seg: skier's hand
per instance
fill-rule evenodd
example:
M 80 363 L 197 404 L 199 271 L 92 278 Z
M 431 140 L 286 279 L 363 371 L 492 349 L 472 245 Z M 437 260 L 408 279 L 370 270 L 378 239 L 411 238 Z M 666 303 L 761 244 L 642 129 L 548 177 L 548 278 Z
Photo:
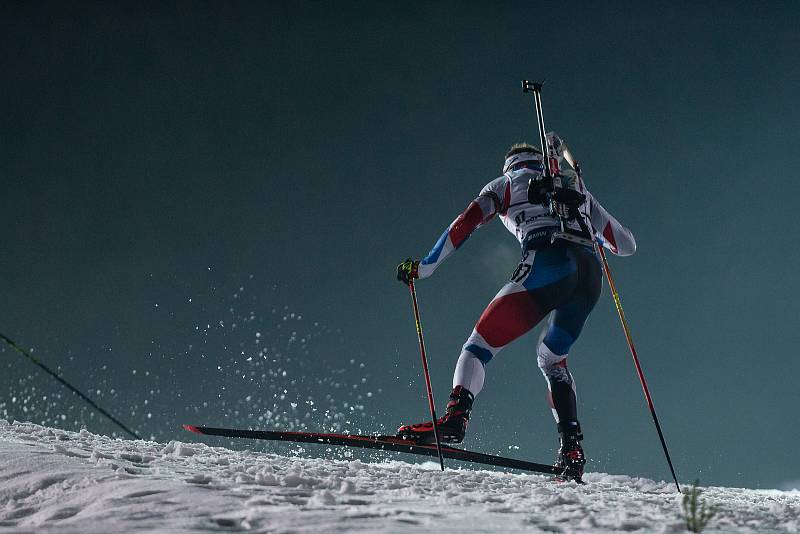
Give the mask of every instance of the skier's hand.
M 578 191 L 568 188 L 555 188 L 553 195 L 554 200 L 559 203 L 569 206 L 577 207 L 583 204 L 586 200 L 586 196 Z
M 528 190 L 528 199 L 531 204 L 546 204 L 548 200 L 548 193 L 551 193 L 553 188 L 553 182 L 552 178 L 546 178 L 537 174 L 532 177 L 529 181 Z
M 407 285 L 409 285 L 412 279 L 419 278 L 418 270 L 419 261 L 415 261 L 409 258 L 397 266 L 397 279 Z

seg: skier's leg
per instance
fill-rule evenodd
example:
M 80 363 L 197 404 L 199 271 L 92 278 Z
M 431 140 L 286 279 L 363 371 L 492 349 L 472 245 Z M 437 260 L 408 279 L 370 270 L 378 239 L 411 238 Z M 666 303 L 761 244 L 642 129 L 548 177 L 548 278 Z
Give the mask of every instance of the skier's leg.
M 570 292 L 574 286 L 573 277 L 567 276 L 553 283 L 530 290 L 520 283 L 512 281 L 506 284 L 486 308 L 463 347 L 456 366 L 453 381 L 453 387 L 462 386 L 477 396 L 483 387 L 485 376 L 485 367 L 502 349 L 537 325 L 553 308 L 558 300 L 558 295 Z
M 569 349 L 575 338 L 568 335 L 560 335 L 559 327 L 555 325 L 558 312 L 556 311 L 551 316 L 547 327 L 543 330 L 537 349 L 537 360 L 548 386 L 549 400 L 553 415 L 557 423 L 566 422 L 577 422 L 576 395 L 575 381 L 567 366 L 567 357 Z M 549 347 L 555 346 L 558 353 Z M 561 342 L 554 342 L 554 338 Z
M 548 384 L 554 418 L 560 427 L 569 424 L 577 426 L 576 392 L 574 379 L 567 366 L 567 358 L 570 348 L 577 339 L 589 314 L 598 300 L 600 292 L 600 281 L 599 270 L 594 270 L 590 263 L 581 274 L 578 286 L 571 300 L 554 311 L 549 320 L 547 328 L 543 330 L 537 350 L 538 364 Z
M 580 442 L 583 438 L 578 420 L 575 381 L 567 366 L 567 356 L 571 346 L 577 338 L 590 309 L 584 299 L 577 299 L 553 312 L 540 340 L 537 350 L 538 363 L 547 383 L 551 409 L 557 424 L 560 440 L 556 466 L 564 469 L 562 479 L 581 480 L 586 461 L 584 452 Z
M 570 295 L 574 290 L 577 265 L 564 249 L 553 247 L 525 254 L 509 282 L 503 286 L 484 311 L 463 347 L 456 366 L 452 387 L 462 386 L 477 396 L 483 386 L 486 364 L 507 345 L 530 330 L 558 304 L 564 295 Z
M 484 366 L 506 345 L 532 328 L 539 322 L 549 309 L 543 310 L 537 303 L 536 296 L 518 283 L 511 282 L 505 285 L 485 310 L 463 347 L 454 372 L 453 385 L 445 415 L 437 421 L 441 439 L 446 442 L 460 443 L 464 437 L 469 419 L 474 398 L 482 389 L 485 376 Z M 429 442 L 434 438 L 432 421 L 419 424 L 400 426 L 397 436 L 422 442 Z
M 485 372 L 484 367 L 502 348 L 530 330 L 560 302 L 564 295 L 572 295 L 576 285 L 576 265 L 561 248 L 549 248 L 525 255 L 510 281 L 498 293 L 484 311 L 463 347 L 454 373 L 453 388 L 445 414 L 438 422 L 443 441 L 460 442 L 463 438 L 469 418 L 474 397 L 483 387 Z M 401 426 L 397 435 L 410 439 L 425 440 L 433 438 L 433 427 L 431 422 Z
M 548 384 L 552 411 L 557 423 L 560 436 L 560 445 L 557 465 L 564 469 L 563 478 L 580 481 L 586 460 L 580 442 L 583 438 L 578 420 L 574 379 L 567 367 L 567 356 L 572 345 L 578 337 L 588 316 L 599 297 L 601 286 L 600 267 L 593 255 L 582 249 L 574 250 L 579 268 L 577 276 L 578 284 L 574 293 L 566 304 L 558 306 L 551 316 L 547 328 L 543 331 L 537 351 L 539 366 Z
M 475 343 L 464 346 L 457 362 L 453 378 L 453 388 L 460 386 L 465 388 L 476 395 L 482 390 L 485 378 L 484 362 L 473 352 L 477 352 Z M 466 347 L 473 345 L 470 351 Z

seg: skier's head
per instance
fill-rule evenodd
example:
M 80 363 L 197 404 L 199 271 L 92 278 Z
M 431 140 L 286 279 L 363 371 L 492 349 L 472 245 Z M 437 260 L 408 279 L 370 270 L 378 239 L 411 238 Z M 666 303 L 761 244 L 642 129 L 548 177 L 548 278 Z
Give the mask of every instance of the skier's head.
M 529 144 L 525 143 L 518 143 L 511 146 L 507 152 L 505 162 L 503 168 L 503 173 L 524 168 L 529 168 L 540 171 L 542 170 L 542 154 L 540 149 Z

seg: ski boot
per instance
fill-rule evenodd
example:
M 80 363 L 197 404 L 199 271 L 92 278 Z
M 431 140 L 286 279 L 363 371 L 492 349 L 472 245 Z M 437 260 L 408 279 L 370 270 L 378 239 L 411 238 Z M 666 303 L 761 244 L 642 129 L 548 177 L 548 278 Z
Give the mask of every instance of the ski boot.
M 461 443 L 464 438 L 474 398 L 473 394 L 461 386 L 456 386 L 451 393 L 448 402 L 445 415 L 437 420 L 437 424 L 441 442 L 450 443 Z M 423 444 L 432 444 L 436 442 L 432 421 L 422 423 L 401 426 L 396 433 L 397 437 Z
M 560 447 L 555 467 L 563 470 L 563 472 L 555 478 L 561 482 L 572 480 L 582 485 L 582 478 L 586 461 L 585 455 L 580 443 L 583 438 L 579 424 L 575 422 L 558 423 L 558 428 L 560 435 Z

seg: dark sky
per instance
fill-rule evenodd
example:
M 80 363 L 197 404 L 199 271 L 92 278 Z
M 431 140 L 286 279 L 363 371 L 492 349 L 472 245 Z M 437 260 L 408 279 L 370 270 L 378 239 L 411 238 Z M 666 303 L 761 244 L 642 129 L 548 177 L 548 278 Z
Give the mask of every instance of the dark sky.
M 394 265 L 408 256 L 423 257 L 442 231 L 487 182 L 499 175 L 504 151 L 513 142 L 536 139 L 532 101 L 520 91 L 520 79 L 546 79 L 544 102 L 546 125 L 562 134 L 582 162 L 587 183 L 597 198 L 636 234 L 639 250 L 632 258 L 612 258 L 612 266 L 680 479 L 713 484 L 772 488 L 800 478 L 796 460 L 800 328 L 796 308 L 800 288 L 796 222 L 800 65 L 799 9 L 795 3 L 676 2 L 411 4 L 267 2 L 83 3 L 4 2 L 0 7 L 0 237 L 0 331 L 21 343 L 146 436 L 185 440 L 176 423 L 391 431 L 401 422 L 424 418 L 427 410 L 407 289 L 394 280 Z M 607 288 L 570 358 L 578 390 L 590 469 L 660 478 L 669 476 Z M 497 221 L 480 231 L 418 289 L 435 393 L 441 406 L 449 390 L 453 365 L 477 317 L 516 266 L 519 253 L 513 237 Z M 530 334 L 502 352 L 489 366 L 486 387 L 476 402 L 467 446 L 542 461 L 550 461 L 557 438 L 534 353 L 536 334 Z M 106 432 L 114 430 L 19 355 L 1 351 L 0 416 Z

